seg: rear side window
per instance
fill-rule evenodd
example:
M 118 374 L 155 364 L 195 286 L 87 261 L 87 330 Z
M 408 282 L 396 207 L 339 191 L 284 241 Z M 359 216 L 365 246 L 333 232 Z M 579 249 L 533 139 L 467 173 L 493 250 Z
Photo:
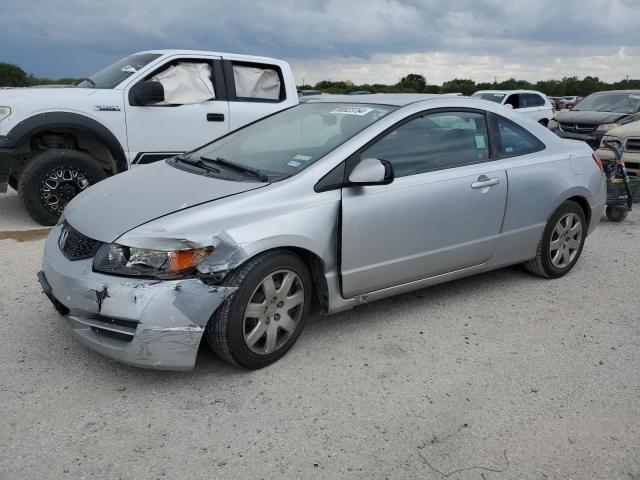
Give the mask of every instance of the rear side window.
M 279 101 L 284 99 L 284 91 L 282 77 L 280 71 L 273 66 L 257 64 L 234 63 L 232 68 L 233 72 L 236 96 L 238 100 L 251 101 Z
M 395 128 L 361 153 L 360 158 L 376 158 L 389 161 L 393 165 L 395 177 L 399 177 L 473 164 L 487 161 L 489 156 L 487 130 L 484 115 L 479 113 L 451 111 L 431 114 L 415 118 Z
M 545 102 L 543 98 L 539 95 L 531 93 L 520 94 L 520 108 L 544 106 Z
M 537 152 L 545 149 L 545 145 L 536 137 L 525 129 L 514 122 L 496 114 L 492 114 L 496 126 L 497 134 L 497 154 L 498 158 L 507 158 Z

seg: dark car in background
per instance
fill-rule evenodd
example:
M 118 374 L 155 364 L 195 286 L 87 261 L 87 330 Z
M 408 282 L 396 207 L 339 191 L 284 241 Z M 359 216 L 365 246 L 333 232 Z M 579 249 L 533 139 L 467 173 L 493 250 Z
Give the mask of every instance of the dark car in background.
M 640 119 L 640 90 L 619 90 L 615 91 L 598 92 L 589 95 L 570 111 L 564 111 L 559 113 L 549 122 L 548 127 L 560 137 L 585 141 L 594 149 L 598 148 L 601 138 L 608 130 Z

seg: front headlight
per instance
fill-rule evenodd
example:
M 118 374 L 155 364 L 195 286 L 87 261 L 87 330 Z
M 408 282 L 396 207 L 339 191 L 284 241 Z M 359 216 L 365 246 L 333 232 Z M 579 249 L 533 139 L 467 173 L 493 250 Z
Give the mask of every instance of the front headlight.
M 557 128 L 559 124 L 559 122 L 553 119 L 552 119 L 548 121 L 547 127 L 550 129 Z
M 621 143 L 620 139 L 614 136 L 610 135 L 604 135 L 601 140 L 600 143 L 599 148 L 608 148 L 605 146 L 605 142 L 616 142 Z
M 1 122 L 5 119 L 11 115 L 11 108 L 9 107 L 4 106 L 0 106 L 0 122 Z
M 597 131 L 604 132 L 605 132 L 621 125 L 620 123 L 604 123 L 606 124 L 602 124 L 597 127 Z
M 103 244 L 98 250 L 94 258 L 93 269 L 100 272 L 121 275 L 134 276 L 157 277 L 171 276 L 176 274 L 185 272 L 195 267 L 209 256 L 213 250 L 213 247 L 168 251 L 155 250 L 124 246 L 117 244 Z

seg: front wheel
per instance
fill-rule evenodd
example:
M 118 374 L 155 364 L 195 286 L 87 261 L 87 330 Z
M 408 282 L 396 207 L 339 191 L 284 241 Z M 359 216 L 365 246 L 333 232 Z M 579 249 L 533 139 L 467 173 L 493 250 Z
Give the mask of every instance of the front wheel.
M 106 178 L 107 174 L 96 161 L 88 155 L 78 151 L 65 149 L 50 149 L 32 158 L 21 173 L 18 185 L 18 191 L 19 197 L 28 213 L 34 220 L 42 225 L 55 225 L 65 206 L 71 199 L 91 185 Z
M 223 285 L 238 288 L 236 292 L 229 296 L 212 317 L 208 328 L 205 334 L 207 341 L 216 354 L 231 363 L 247 369 L 258 369 L 273 363 L 284 355 L 294 344 L 301 332 L 308 317 L 312 295 L 312 281 L 306 265 L 299 257 L 287 251 L 272 251 L 258 256 L 231 273 Z
M 581 207 L 573 201 L 565 201 L 554 213 L 548 221 L 538 246 L 535 258 L 524 264 L 525 268 L 535 274 L 548 278 L 558 278 L 569 272 L 577 262 L 582 252 L 587 231 L 586 217 Z

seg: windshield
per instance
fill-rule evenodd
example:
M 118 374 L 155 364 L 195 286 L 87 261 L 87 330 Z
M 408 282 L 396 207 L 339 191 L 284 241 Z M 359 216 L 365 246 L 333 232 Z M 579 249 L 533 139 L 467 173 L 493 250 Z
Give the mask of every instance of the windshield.
M 476 98 L 484 100 L 487 100 L 498 103 L 501 103 L 505 96 L 505 94 L 501 93 L 486 92 L 484 93 L 476 93 L 472 95 L 472 98 Z
M 110 89 L 114 88 L 124 80 L 137 71 L 159 57 L 161 54 L 144 53 L 146 54 L 137 54 L 131 55 L 103 69 L 77 84 L 75 87 L 105 89 Z
M 640 107 L 640 93 L 634 93 L 624 92 L 612 93 L 605 92 L 601 93 L 595 93 L 588 96 L 579 103 L 572 111 L 595 111 L 604 112 L 627 113 L 634 113 L 638 111 Z
M 190 158 L 215 160 L 220 159 L 247 167 L 265 174 L 272 180 L 281 179 L 298 173 L 356 134 L 397 108 L 392 106 L 348 103 L 305 103 L 273 115 L 226 136 L 190 154 Z

